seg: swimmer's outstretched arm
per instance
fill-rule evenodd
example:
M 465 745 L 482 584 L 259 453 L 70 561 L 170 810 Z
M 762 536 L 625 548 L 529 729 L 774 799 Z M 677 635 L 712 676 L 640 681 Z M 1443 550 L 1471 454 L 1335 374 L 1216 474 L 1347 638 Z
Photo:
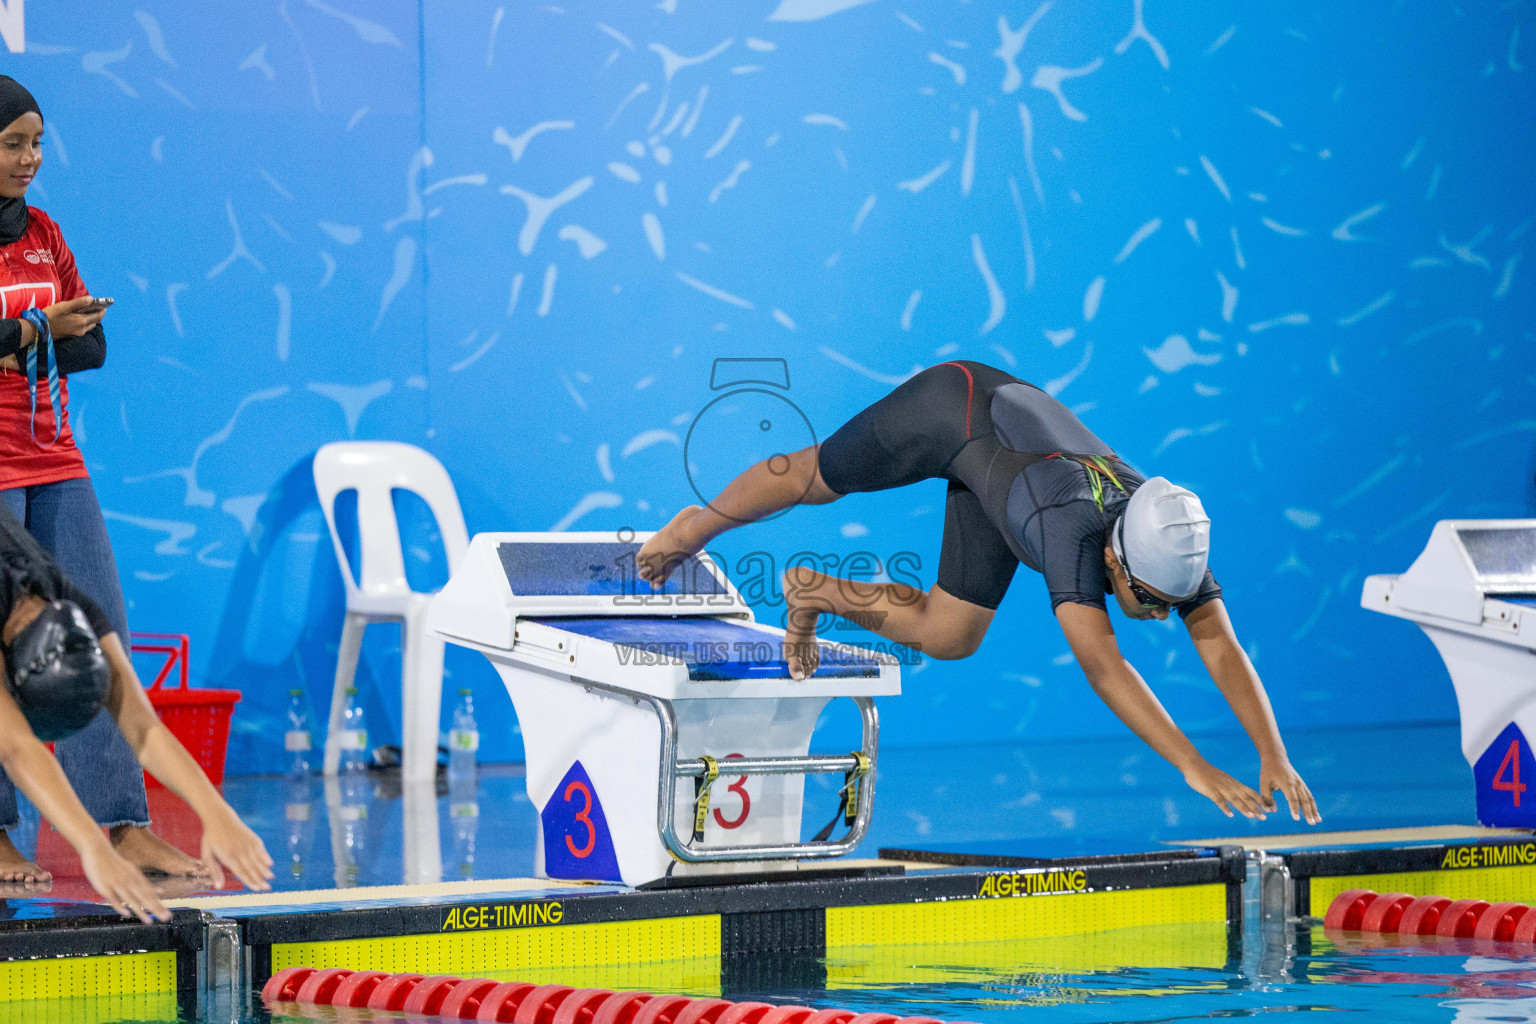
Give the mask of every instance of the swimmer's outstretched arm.
M 170 915 L 141 871 L 118 853 L 82 805 L 56 760 L 36 737 L 8 691 L 0 685 L 0 767 L 79 854 L 88 883 L 122 916 L 133 915 L 148 924 L 152 918 L 168 920 Z
M 199 765 L 161 722 L 151 706 L 116 633 L 109 633 L 99 641 L 111 668 L 112 681 L 106 704 L 142 765 L 194 810 L 203 825 L 202 860 L 220 886 L 222 882 L 221 864 L 232 872 L 251 890 L 269 890 L 273 862 L 260 839 L 239 818 L 206 777 Z
M 1122 657 L 1106 610 L 1097 607 L 1069 602 L 1057 606 L 1056 614 L 1072 650 L 1095 692 L 1134 733 L 1182 772 L 1188 785 L 1211 800 L 1230 818 L 1234 809 L 1248 818 L 1265 818 L 1265 811 L 1274 809 L 1256 791 L 1207 762 L 1167 713 L 1136 670 Z
M 1273 792 L 1278 789 L 1286 795 L 1294 819 L 1316 824 L 1321 820 L 1314 798 L 1305 782 L 1291 765 L 1264 687 L 1246 654 L 1237 640 L 1222 600 L 1218 598 L 1199 607 L 1186 618 L 1185 625 L 1205 666 L 1261 755 L 1260 793 L 1270 807 L 1274 806 Z

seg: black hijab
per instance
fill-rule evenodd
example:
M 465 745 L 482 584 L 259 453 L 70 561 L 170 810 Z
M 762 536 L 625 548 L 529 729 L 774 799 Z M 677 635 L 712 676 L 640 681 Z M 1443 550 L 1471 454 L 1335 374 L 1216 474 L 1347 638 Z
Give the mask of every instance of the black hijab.
M 0 131 L 27 113 L 36 113 L 42 118 L 40 109 L 35 99 L 27 89 L 8 76 L 0 75 Z M 24 198 L 0 198 L 0 246 L 12 244 L 21 238 L 28 226 L 28 209 Z

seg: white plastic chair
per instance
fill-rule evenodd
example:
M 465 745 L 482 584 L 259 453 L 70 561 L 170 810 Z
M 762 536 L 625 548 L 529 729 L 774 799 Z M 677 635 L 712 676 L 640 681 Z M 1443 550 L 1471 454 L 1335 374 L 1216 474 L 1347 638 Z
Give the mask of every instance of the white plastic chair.
M 466 527 L 453 484 L 443 466 L 428 452 L 408 444 L 389 442 L 338 442 L 321 446 L 313 461 L 313 473 L 317 492 L 330 532 L 346 590 L 346 616 L 340 644 L 325 751 L 324 771 L 329 777 L 338 771 L 346 691 L 353 683 L 365 627 L 374 622 L 401 622 L 402 634 L 402 768 L 405 781 L 431 779 L 435 774 L 444 644 L 428 633 L 427 614 L 434 595 L 412 591 L 406 579 L 402 546 L 394 509 L 393 490 L 407 490 L 423 498 L 436 519 L 451 574 L 463 560 L 468 546 Z M 338 533 L 334 507 L 338 493 L 356 489 L 361 569 L 357 579 Z

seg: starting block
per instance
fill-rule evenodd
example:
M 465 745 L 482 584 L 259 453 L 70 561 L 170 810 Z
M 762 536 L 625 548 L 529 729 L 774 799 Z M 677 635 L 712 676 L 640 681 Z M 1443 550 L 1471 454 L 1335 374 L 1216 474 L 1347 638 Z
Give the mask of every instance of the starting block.
M 872 811 L 879 724 L 872 697 L 899 695 L 899 665 L 890 655 L 822 642 L 818 671 L 801 682 L 788 677 L 781 630 L 760 623 L 721 570 L 705 554 L 689 559 L 656 591 L 634 571 L 642 536 L 625 531 L 622 538 L 612 533 L 490 533 L 474 536 L 465 559 L 432 604 L 428 627 L 445 641 L 479 651 L 495 665 L 513 701 L 525 741 L 528 797 L 541 813 L 536 872 L 548 878 L 617 881 L 634 886 L 676 872 L 762 870 L 766 863 L 839 856 L 852 850 L 866 834 Z M 836 841 L 800 842 L 804 776 L 807 772 L 844 775 L 845 837 Z M 853 698 L 862 717 L 862 749 L 844 757 L 808 757 L 811 736 L 821 711 L 835 696 Z
M 1536 791 L 1536 763 L 1527 737 L 1536 736 L 1536 520 L 1448 520 L 1437 523 L 1423 552 L 1404 575 L 1372 575 L 1365 580 L 1362 607 L 1416 622 L 1439 650 L 1451 677 L 1460 709 L 1463 753 L 1474 770 L 1478 818 L 1482 825 L 1536 827 Z

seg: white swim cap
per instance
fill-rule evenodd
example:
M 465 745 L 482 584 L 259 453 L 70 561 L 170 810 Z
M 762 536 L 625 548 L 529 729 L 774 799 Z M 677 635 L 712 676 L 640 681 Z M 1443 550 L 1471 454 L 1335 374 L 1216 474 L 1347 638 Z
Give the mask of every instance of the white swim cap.
M 1207 568 L 1210 521 L 1198 497 L 1191 491 L 1159 476 L 1145 481 L 1130 498 L 1121 520 L 1112 532 L 1113 549 L 1137 580 L 1169 595 L 1186 598 L 1196 594 Z

